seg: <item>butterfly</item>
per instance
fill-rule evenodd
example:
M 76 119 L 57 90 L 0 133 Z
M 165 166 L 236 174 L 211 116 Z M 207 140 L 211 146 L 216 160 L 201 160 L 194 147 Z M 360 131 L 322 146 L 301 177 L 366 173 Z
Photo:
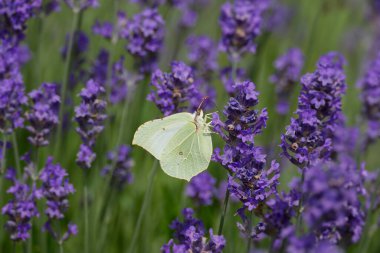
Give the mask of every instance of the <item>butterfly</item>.
M 159 119 L 149 121 L 140 126 L 135 133 L 133 140 L 133 144 L 142 147 L 160 161 L 161 168 L 166 174 L 175 178 L 183 179 L 189 181 L 193 177 L 207 169 L 211 159 L 213 148 L 210 127 L 211 123 L 207 123 L 208 115 L 203 116 L 203 110 L 196 110 L 193 114 L 186 112 L 178 113 Z

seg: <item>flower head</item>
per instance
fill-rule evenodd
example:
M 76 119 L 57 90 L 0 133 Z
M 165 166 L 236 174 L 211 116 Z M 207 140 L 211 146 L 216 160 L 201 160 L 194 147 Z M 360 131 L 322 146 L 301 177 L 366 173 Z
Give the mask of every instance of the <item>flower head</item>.
M 107 117 L 105 114 L 106 102 L 100 98 L 105 91 L 104 88 L 94 81 L 93 80 L 89 80 L 86 85 L 86 87 L 81 90 L 80 94 L 79 94 L 82 100 L 81 104 L 75 108 L 75 119 L 79 125 L 76 129 L 77 133 L 80 135 L 83 142 L 77 157 L 77 162 L 85 168 L 90 168 L 91 162 L 95 159 L 95 155 L 91 149 L 94 145 L 97 137 L 104 129 L 103 123 Z
M 212 229 L 209 230 L 209 239 L 206 238 L 206 232 L 202 221 L 197 219 L 193 217 L 193 210 L 189 208 L 185 208 L 182 213 L 184 218 L 183 222 L 175 219 L 169 227 L 174 230 L 173 238 L 166 244 L 161 247 L 161 252 L 165 253 L 178 252 L 213 252 L 215 253 L 222 252 L 226 242 L 223 236 L 214 235 Z
M 266 9 L 268 0 L 255 0 L 251 1 L 245 0 L 238 0 L 233 3 L 226 2 L 222 7 L 219 21 L 222 32 L 222 38 L 220 42 L 220 50 L 228 53 L 228 54 L 233 61 L 237 61 L 242 55 L 248 52 L 255 53 L 256 49 L 256 45 L 254 41 L 261 32 L 262 18 L 262 12 Z
M 232 195 L 239 199 L 243 205 L 237 212 L 245 223 L 239 227 L 245 233 L 249 232 L 250 225 L 246 217 L 245 212 L 247 210 L 251 212 L 265 202 L 272 194 L 276 193 L 276 187 L 278 183 L 279 173 L 279 165 L 273 160 L 268 170 L 266 167 L 266 157 L 262 148 L 255 145 L 254 139 L 256 135 L 260 133 L 266 125 L 267 117 L 267 113 L 265 109 L 260 112 L 254 109 L 258 102 L 258 93 L 255 89 L 255 85 L 252 82 L 247 81 L 240 83 L 236 83 L 233 87 L 235 96 L 231 97 L 224 110 L 224 114 L 227 119 L 223 122 L 219 119 L 219 115 L 214 113 L 212 122 L 214 131 L 220 135 L 226 143 L 222 155 L 219 149 L 216 149 L 213 158 L 227 169 L 231 175 L 228 182 L 228 188 Z
M 163 114 L 166 116 L 183 111 L 195 111 L 201 100 L 202 96 L 198 89 L 198 83 L 195 83 L 193 69 L 182 62 L 173 62 L 171 65 L 172 69 L 172 73 L 165 73 L 160 70 L 157 70 L 153 73 L 152 78 L 151 85 L 155 87 L 148 96 L 149 100 L 153 101 Z
M 374 60 L 369 65 L 366 72 L 364 76 L 359 83 L 359 87 L 360 87 L 362 91 L 361 96 L 361 100 L 363 105 L 363 109 L 364 117 L 368 120 L 367 133 L 368 142 L 371 142 L 380 137 L 380 51 Z
M 270 81 L 276 85 L 276 91 L 279 100 L 277 106 L 277 112 L 283 115 L 288 113 L 289 109 L 289 105 L 288 101 L 290 97 L 292 91 L 295 85 L 299 78 L 301 71 L 303 67 L 304 59 L 303 54 L 301 50 L 297 48 L 291 48 L 283 55 L 278 58 L 275 62 L 275 73 L 271 76 Z
M 134 161 L 131 156 L 132 148 L 126 145 L 120 145 L 116 151 L 109 152 L 107 156 L 108 164 L 107 166 L 103 168 L 102 172 L 103 176 L 111 173 L 111 185 L 117 189 L 122 190 L 125 186 L 133 181 L 133 176 L 131 170 L 134 165 Z
M 49 144 L 48 137 L 53 127 L 57 125 L 59 120 L 58 118 L 59 110 L 60 98 L 57 94 L 57 85 L 48 83 L 43 83 L 40 88 L 29 93 L 29 97 L 31 98 L 33 104 L 29 111 L 26 115 L 26 119 L 30 122 L 30 125 L 26 127 L 28 131 L 32 134 L 28 139 L 32 144 L 38 147 L 41 146 L 45 146 Z
M 163 45 L 164 33 L 164 21 L 156 9 L 146 9 L 142 12 L 135 15 L 132 19 L 128 21 L 125 27 L 121 32 L 123 38 L 127 39 L 127 44 L 126 49 L 136 60 L 138 69 L 143 73 L 148 73 L 155 69 L 156 67 L 158 56 Z
M 0 132 L 8 134 L 12 133 L 14 129 L 23 127 L 24 123 L 22 107 L 27 104 L 27 98 L 25 95 L 25 89 L 22 76 L 20 70 L 19 59 L 17 47 L 14 47 L 6 43 L 0 43 Z
M 205 171 L 194 177 L 193 177 L 189 183 L 186 188 L 186 195 L 194 200 L 197 205 L 211 205 L 213 200 L 213 198 L 216 193 L 215 185 L 216 181 L 212 176 L 212 175 Z
M 304 167 L 320 159 L 329 159 L 332 151 L 332 141 L 334 129 L 343 121 L 341 108 L 342 104 L 341 100 L 346 88 L 345 77 L 343 70 L 344 58 L 338 54 L 333 52 L 321 57 L 319 61 L 315 72 L 304 75 L 301 80 L 302 88 L 298 103 L 297 118 L 292 118 L 289 126 L 287 127 L 286 132 L 282 137 L 281 147 L 282 147 L 284 156 L 297 166 Z
M 30 187 L 29 185 L 19 182 L 16 178 L 16 171 L 12 169 L 9 169 L 5 177 L 14 184 L 8 189 L 7 193 L 12 194 L 13 198 L 2 208 L 2 214 L 8 216 L 8 219 L 5 224 L 5 228 L 10 232 L 10 238 L 14 241 L 26 241 L 30 236 L 29 232 L 32 227 L 31 221 L 33 217 L 39 216 L 36 201 L 38 195 L 35 187 Z

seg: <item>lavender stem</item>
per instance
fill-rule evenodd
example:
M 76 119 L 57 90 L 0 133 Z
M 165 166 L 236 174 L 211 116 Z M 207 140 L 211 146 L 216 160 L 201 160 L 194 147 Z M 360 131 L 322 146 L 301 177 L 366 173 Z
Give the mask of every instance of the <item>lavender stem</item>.
M 19 157 L 20 158 L 19 154 L 18 147 L 17 139 L 15 133 L 12 133 L 12 144 L 14 151 L 14 155 L 17 171 L 17 173 L 20 177 L 21 175 L 21 170 L 20 161 Z
M 132 241 L 129 248 L 127 252 L 132 253 L 135 251 L 135 247 L 139 234 L 141 227 L 142 221 L 151 197 L 152 191 L 153 182 L 157 171 L 158 165 L 158 160 L 155 160 L 152 166 L 148 181 L 148 187 L 146 191 L 145 192 L 143 203 L 141 208 L 139 214 L 136 225 L 134 231 Z
M 87 183 L 85 183 L 84 190 L 84 203 L 85 221 L 84 219 L 85 226 L 84 231 L 85 229 L 85 237 L 84 248 L 84 252 L 87 253 L 89 252 L 89 231 L 88 214 L 88 192 Z
M 222 235 L 223 228 L 224 224 L 225 217 L 227 210 L 229 200 L 229 196 L 230 194 L 228 189 L 227 188 L 224 200 L 224 206 L 222 214 L 220 220 L 219 224 L 218 235 Z
M 62 84 L 60 88 L 61 103 L 59 111 L 59 121 L 57 133 L 56 138 L 56 143 L 54 152 L 55 156 L 59 151 L 62 138 L 61 137 L 63 125 L 64 105 L 65 105 L 66 93 L 69 78 L 70 72 L 70 67 L 73 48 L 75 33 L 78 30 L 81 11 L 74 11 L 73 14 L 73 18 L 72 27 L 69 38 L 68 47 L 64 67 L 64 71 Z

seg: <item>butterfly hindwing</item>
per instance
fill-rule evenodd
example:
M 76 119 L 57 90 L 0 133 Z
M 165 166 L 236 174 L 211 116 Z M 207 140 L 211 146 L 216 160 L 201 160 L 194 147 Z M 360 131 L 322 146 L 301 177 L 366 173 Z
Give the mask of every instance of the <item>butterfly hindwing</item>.
M 168 144 L 168 146 L 163 150 L 162 157 L 160 161 L 161 166 L 165 173 L 173 177 L 187 180 L 188 181 L 194 176 L 207 169 L 211 158 L 212 148 L 211 136 L 203 132 L 203 127 L 197 131 L 193 123 L 182 128 L 173 138 Z

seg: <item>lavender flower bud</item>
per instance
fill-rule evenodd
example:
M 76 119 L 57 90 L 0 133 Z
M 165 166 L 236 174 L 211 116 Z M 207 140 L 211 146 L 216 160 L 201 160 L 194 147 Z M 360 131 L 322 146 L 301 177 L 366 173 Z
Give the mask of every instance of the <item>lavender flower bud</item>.
M 194 200 L 197 205 L 200 206 L 207 206 L 212 204 L 213 198 L 216 193 L 215 185 L 216 181 L 212 176 L 212 175 L 205 171 L 191 179 L 189 183 L 186 188 L 186 195 Z
M 334 129 L 342 122 L 341 98 L 344 93 L 346 88 L 345 77 L 343 70 L 344 58 L 338 54 L 332 52 L 320 58 L 315 72 L 304 75 L 301 80 L 302 86 L 301 94 L 299 95 L 298 108 L 296 112 L 298 117 L 291 119 L 291 123 L 287 128 L 285 135 L 282 136 L 282 141 L 281 146 L 283 150 L 283 155 L 296 165 L 300 167 L 305 167 L 321 159 L 330 159 L 332 150 L 332 141 Z
M 133 19 L 128 21 L 125 28 L 120 32 L 123 38 L 127 39 L 128 43 L 126 47 L 127 51 L 133 56 L 137 62 L 138 69 L 143 73 L 148 73 L 152 71 L 156 68 L 158 56 L 163 45 L 164 33 L 164 21 L 156 9 L 145 9 L 144 11 L 134 16 Z
M 47 160 L 45 165 L 40 174 L 39 178 L 42 183 L 41 189 L 40 189 L 43 196 L 46 200 L 46 206 L 45 213 L 48 219 L 45 223 L 44 227 L 58 242 L 63 238 L 58 238 L 58 234 L 51 225 L 55 221 L 60 220 L 64 218 L 64 214 L 67 210 L 69 205 L 68 196 L 75 192 L 73 185 L 69 183 L 67 176 L 68 176 L 67 171 L 58 164 L 53 164 L 53 158 L 49 157 Z
M 24 123 L 22 107 L 27 104 L 27 98 L 24 93 L 25 90 L 23 80 L 20 69 L 17 52 L 17 48 L 5 43 L 0 43 L 0 132 L 8 134 L 12 133 L 14 129 L 23 127 Z
M 5 224 L 5 228 L 9 231 L 11 240 L 16 241 L 26 241 L 30 236 L 29 232 L 32 227 L 31 221 L 33 217 L 38 217 L 39 215 L 36 202 L 37 194 L 35 187 L 31 187 L 26 184 L 19 182 L 16 178 L 16 171 L 13 169 L 9 169 L 5 177 L 14 184 L 8 189 L 7 193 L 12 194 L 13 198 L 2 208 L 2 214 L 8 216 L 8 219 Z
M 77 156 L 77 161 L 80 166 L 84 168 L 90 168 L 91 163 L 95 159 L 95 155 L 91 149 L 94 145 L 97 137 L 104 129 L 103 123 L 107 117 L 105 114 L 106 102 L 101 99 L 101 95 L 105 92 L 104 88 L 94 81 L 93 80 L 89 80 L 86 85 L 86 87 L 81 90 L 80 95 L 82 101 L 80 105 L 75 108 L 75 119 L 79 125 L 76 129 L 77 133 L 81 136 L 83 143 Z
M 185 208 L 182 213 L 184 218 L 183 223 L 178 220 L 174 220 L 170 226 L 170 228 L 174 230 L 174 239 L 172 239 L 166 244 L 161 247 L 161 252 L 165 253 L 194 252 L 213 252 L 215 253 L 222 252 L 226 242 L 223 236 L 214 235 L 212 229 L 209 230 L 209 234 L 210 236 L 209 240 L 205 237 L 206 233 L 202 221 L 197 219 L 193 217 L 193 210 L 189 208 Z M 178 244 L 174 242 L 178 240 Z
M 133 179 L 133 174 L 132 176 L 131 170 L 134 165 L 134 161 L 131 156 L 131 152 L 132 150 L 130 146 L 124 145 L 120 145 L 117 150 L 113 152 L 109 152 L 107 156 L 108 164 L 102 171 L 102 175 L 107 175 L 111 173 L 111 186 L 115 187 L 116 189 L 121 190 L 128 184 L 132 183 Z
M 191 68 L 182 62 L 173 62 L 171 65 L 172 69 L 172 73 L 164 73 L 160 70 L 155 71 L 152 76 L 151 85 L 155 87 L 148 96 L 148 100 L 153 101 L 162 113 L 166 116 L 183 111 L 195 111 L 201 100 L 202 96 L 198 89 L 198 85 L 195 81 L 193 72 Z
M 57 85 L 48 83 L 43 83 L 40 88 L 29 93 L 29 97 L 30 97 L 33 103 L 28 113 L 26 113 L 26 118 L 31 124 L 25 128 L 33 135 L 27 138 L 32 144 L 38 147 L 45 146 L 49 144 L 48 138 L 51 131 L 58 123 L 59 119 L 59 110 L 60 98 L 57 94 Z
M 242 0 L 237 0 L 232 3 L 227 2 L 222 6 L 219 21 L 222 32 L 222 37 L 219 47 L 221 51 L 228 53 L 232 61 L 236 61 L 244 54 L 248 52 L 251 53 L 255 53 L 256 49 L 255 38 L 261 34 L 262 14 L 267 6 L 267 0 L 256 0 L 252 1 Z
M 289 99 L 295 85 L 299 78 L 304 62 L 304 57 L 301 50 L 297 48 L 291 48 L 283 55 L 278 58 L 275 62 L 275 73 L 271 76 L 270 81 L 276 85 L 276 92 L 278 97 L 277 112 L 282 115 L 288 114 L 289 108 Z
M 363 78 L 359 83 L 359 87 L 360 87 L 362 91 L 361 95 L 361 99 L 363 106 L 363 112 L 364 116 L 368 122 L 367 131 L 367 142 L 372 142 L 380 137 L 380 51 L 374 60 L 369 65 L 367 70 Z

